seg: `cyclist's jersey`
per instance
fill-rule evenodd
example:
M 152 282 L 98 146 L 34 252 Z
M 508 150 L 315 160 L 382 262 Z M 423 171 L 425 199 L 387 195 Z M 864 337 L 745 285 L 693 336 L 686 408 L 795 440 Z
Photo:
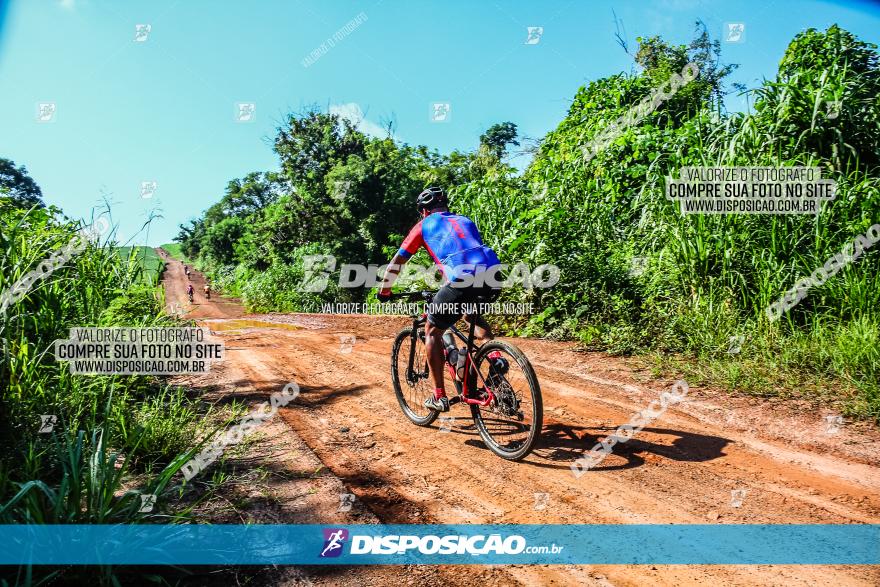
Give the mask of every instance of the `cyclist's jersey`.
M 469 218 L 449 212 L 435 212 L 422 220 L 414 226 L 399 249 L 398 254 L 407 259 L 417 252 L 420 246 L 424 246 L 434 261 L 440 268 L 447 280 L 453 281 L 467 274 L 476 274 L 501 263 L 493 250 L 484 244 L 476 226 Z

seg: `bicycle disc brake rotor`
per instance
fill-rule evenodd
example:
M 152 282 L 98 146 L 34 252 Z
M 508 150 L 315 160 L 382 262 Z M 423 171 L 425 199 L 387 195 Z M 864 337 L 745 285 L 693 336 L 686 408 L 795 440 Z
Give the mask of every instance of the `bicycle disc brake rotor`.
M 502 377 L 497 377 L 497 384 L 494 388 L 496 399 L 496 407 L 499 412 L 507 417 L 515 418 L 521 421 L 524 419 L 524 415 L 519 409 L 521 401 L 517 397 L 514 391 L 508 382 Z

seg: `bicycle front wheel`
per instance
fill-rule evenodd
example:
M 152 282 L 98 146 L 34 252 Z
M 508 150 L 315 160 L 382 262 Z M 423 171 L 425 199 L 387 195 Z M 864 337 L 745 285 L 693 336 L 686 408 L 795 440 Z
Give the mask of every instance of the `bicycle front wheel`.
M 499 341 L 493 341 L 482 346 L 475 358 L 477 368 L 482 377 L 477 378 L 477 387 L 485 386 L 494 393 L 495 399 L 490 405 L 483 407 L 471 405 L 472 416 L 478 431 L 485 444 L 497 455 L 508 460 L 520 460 L 529 454 L 540 436 L 543 418 L 543 407 L 540 387 L 534 370 L 525 355 L 514 345 Z M 488 354 L 498 352 L 500 359 L 489 359 Z
M 421 327 L 413 337 L 413 328 L 406 328 L 398 333 L 393 344 L 391 366 L 393 387 L 400 407 L 408 419 L 418 426 L 429 426 L 438 417 L 439 413 L 424 406 L 425 399 L 433 396 L 433 387 L 430 380 L 424 331 Z

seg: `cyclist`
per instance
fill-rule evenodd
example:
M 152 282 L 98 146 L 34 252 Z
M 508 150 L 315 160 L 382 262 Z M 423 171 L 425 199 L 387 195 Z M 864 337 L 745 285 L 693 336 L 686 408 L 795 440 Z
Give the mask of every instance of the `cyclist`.
M 185 274 L 189 280 L 190 277 L 190 270 L 188 266 L 184 264 L 184 268 Z
M 377 297 L 382 301 L 390 300 L 392 286 L 404 264 L 424 245 L 443 275 L 445 282 L 433 299 L 434 309 L 443 313 L 429 312 L 425 329 L 429 368 L 435 387 L 434 395 L 425 401 L 425 407 L 442 412 L 448 411 L 450 404 L 445 392 L 444 375 L 443 333 L 462 318 L 461 305 L 495 300 L 500 292 L 499 288 L 486 284 L 485 273 L 493 269 L 497 271 L 500 262 L 494 251 L 485 245 L 474 222 L 465 216 L 454 214 L 447 209 L 448 198 L 440 187 L 428 187 L 417 196 L 417 208 L 422 218 L 411 230 L 387 268 Z M 465 319 L 471 323 L 476 317 L 475 334 L 481 340 L 493 339 L 491 328 L 481 316 L 465 315 Z M 442 303 L 448 307 L 438 308 Z
M 194 289 L 192 284 L 190 283 L 187 288 L 187 295 L 190 302 L 191 304 L 193 301 Z
M 210 284 L 206 282 L 203 288 L 206 299 L 210 299 L 210 295 L 211 291 Z

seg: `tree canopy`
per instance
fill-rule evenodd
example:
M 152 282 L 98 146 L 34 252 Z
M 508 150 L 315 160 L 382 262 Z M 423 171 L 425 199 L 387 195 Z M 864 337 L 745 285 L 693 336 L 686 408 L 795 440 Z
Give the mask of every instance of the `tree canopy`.
M 17 166 L 11 159 L 0 158 L 0 195 L 11 198 L 14 204 L 23 208 L 29 208 L 34 206 L 43 207 L 42 192 L 39 185 L 29 176 L 25 166 Z

